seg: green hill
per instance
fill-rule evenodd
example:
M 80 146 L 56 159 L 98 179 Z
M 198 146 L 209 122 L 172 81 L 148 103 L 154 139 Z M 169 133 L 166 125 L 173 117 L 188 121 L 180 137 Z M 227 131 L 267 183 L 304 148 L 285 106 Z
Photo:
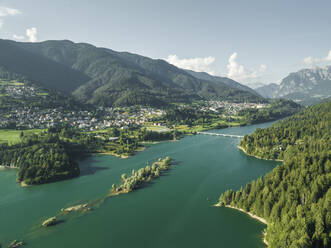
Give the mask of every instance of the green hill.
M 303 110 L 293 116 L 274 125 L 269 128 L 256 130 L 253 134 L 244 137 L 240 145 L 248 154 L 268 159 L 283 159 L 283 165 L 277 166 L 274 170 L 263 177 L 248 184 L 236 192 L 230 190 L 221 195 L 219 204 L 234 206 L 264 218 L 268 223 L 266 239 L 270 248 L 291 247 L 301 248 L 306 247 L 330 247 L 331 243 L 331 115 L 331 101 L 329 101 Z
M 78 43 L 74 43 L 66 40 L 64 41 L 47 41 L 39 43 L 23 43 L 8 41 L 3 41 L 3 43 L 8 43 L 12 46 L 17 48 L 20 54 L 23 50 L 39 58 L 47 59 L 57 65 L 61 65 L 72 73 L 79 73 L 89 80 L 80 80 L 75 86 L 70 88 L 74 96 L 80 101 L 94 104 L 110 106 L 133 105 L 137 104 L 150 105 L 162 105 L 174 102 L 189 102 L 196 99 L 218 99 L 243 102 L 245 101 L 254 102 L 263 102 L 265 99 L 250 92 L 230 86 L 221 82 L 215 82 L 196 78 L 184 70 L 182 70 L 162 60 L 156 60 L 138 55 L 125 52 L 118 52 L 104 48 L 98 48 L 90 44 Z M 5 66 L 7 61 L 2 61 L 1 65 Z M 56 76 L 52 81 L 57 80 Z
M 252 89 L 233 80 L 229 78 L 225 77 L 213 76 L 205 72 L 197 72 L 189 70 L 186 70 L 188 73 L 195 77 L 203 80 L 212 81 L 218 83 L 220 83 L 225 84 L 233 88 L 239 89 L 240 90 L 247 91 L 253 94 L 258 95 L 260 95 Z
M 2 73 L 6 71 L 13 76 L 18 74 L 33 82 L 38 83 L 50 89 L 56 89 L 64 92 L 69 93 L 81 85 L 89 81 L 90 79 L 87 75 L 67 67 L 68 66 L 63 65 L 46 58 L 43 56 L 37 55 L 19 47 L 16 42 L 9 41 L 0 39 L 0 48 L 1 52 L 0 61 L 0 65 Z

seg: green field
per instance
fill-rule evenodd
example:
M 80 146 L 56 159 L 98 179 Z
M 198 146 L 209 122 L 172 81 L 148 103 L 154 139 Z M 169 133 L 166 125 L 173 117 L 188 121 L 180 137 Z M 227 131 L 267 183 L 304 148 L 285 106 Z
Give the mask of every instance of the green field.
M 25 84 L 20 82 L 19 82 L 15 80 L 9 81 L 4 81 L 0 80 L 0 85 L 8 85 L 17 86 L 21 86 Z
M 151 125 L 147 125 L 145 126 L 148 131 L 161 132 L 163 132 L 170 131 L 170 129 L 166 127 L 162 126 L 155 126 Z
M 22 132 L 21 130 L 3 129 L 4 130 L 0 130 L 0 143 L 4 143 L 8 142 L 10 144 L 14 144 L 19 142 L 20 140 L 20 133 Z M 45 130 L 39 129 L 31 129 L 29 130 L 23 130 L 24 135 L 29 135 L 34 133 L 38 134 Z
M 48 96 L 50 94 L 46 92 L 42 92 L 37 94 L 40 96 Z

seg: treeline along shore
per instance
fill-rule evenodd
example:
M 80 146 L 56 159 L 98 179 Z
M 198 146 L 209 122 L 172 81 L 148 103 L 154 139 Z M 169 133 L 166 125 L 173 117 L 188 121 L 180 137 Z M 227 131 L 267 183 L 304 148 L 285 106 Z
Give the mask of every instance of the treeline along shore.
M 248 213 L 253 217 L 257 216 L 267 224 L 265 240 L 270 248 L 291 247 L 317 247 L 325 248 L 330 247 L 331 243 L 331 131 L 331 100 L 308 108 L 285 120 L 281 121 L 266 129 L 257 129 L 253 134 L 245 136 L 240 145 L 246 153 L 265 159 L 278 159 L 283 160 L 283 164 L 278 166 L 265 176 L 253 181 L 237 191 L 229 190 L 220 195 L 218 206 L 231 207 Z

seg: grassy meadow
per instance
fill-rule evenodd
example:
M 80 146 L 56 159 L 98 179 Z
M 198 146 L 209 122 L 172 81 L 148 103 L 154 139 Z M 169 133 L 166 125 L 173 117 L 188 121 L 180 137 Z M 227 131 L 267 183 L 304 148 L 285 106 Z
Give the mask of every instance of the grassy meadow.
M 29 135 L 35 133 L 37 134 L 42 132 L 43 131 L 42 129 L 38 129 L 22 130 L 3 129 L 1 130 L 0 131 L 0 143 L 4 143 L 8 142 L 8 144 L 14 144 L 19 142 L 20 140 L 20 135 L 23 130 L 24 135 Z

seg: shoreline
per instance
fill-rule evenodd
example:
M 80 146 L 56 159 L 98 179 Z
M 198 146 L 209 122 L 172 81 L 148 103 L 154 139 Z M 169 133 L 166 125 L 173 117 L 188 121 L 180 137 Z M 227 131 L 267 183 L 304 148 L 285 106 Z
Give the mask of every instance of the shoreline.
M 131 156 L 125 155 L 121 155 L 110 152 L 102 152 L 100 153 L 94 153 L 92 154 L 99 155 L 97 154 L 102 155 L 109 155 L 123 159 L 129 158 Z
M 135 152 L 134 154 L 130 155 L 117 154 L 112 151 L 106 152 L 107 151 L 103 152 L 94 152 L 90 154 L 97 155 L 109 155 L 123 159 L 126 159 L 135 155 L 140 152 L 142 152 L 147 149 L 146 148 L 145 146 L 141 146 L 143 147 L 138 147 Z
M 257 220 L 258 221 L 266 225 L 268 225 L 267 221 L 263 218 L 253 214 L 253 213 L 245 211 L 244 209 L 239 208 L 229 205 L 224 205 L 223 208 L 224 207 L 233 209 L 237 210 L 246 214 L 250 217 Z M 268 243 L 266 239 L 266 231 L 263 231 L 263 233 L 262 240 L 265 245 L 268 246 Z M 213 205 L 216 207 L 222 207 L 218 202 L 217 204 Z
M 263 218 L 253 214 L 253 213 L 245 211 L 244 209 L 239 208 L 229 205 L 224 205 L 224 207 L 234 209 L 242 212 L 247 214 L 248 215 L 252 218 L 253 218 L 266 225 L 268 224 L 266 220 Z M 217 207 L 223 207 L 219 204 L 221 203 L 218 203 L 213 206 Z
M 262 157 L 250 154 L 242 147 L 238 145 L 237 148 L 245 153 L 245 155 L 259 159 L 263 160 L 272 161 L 282 162 L 285 160 L 277 159 L 270 159 L 262 158 Z
M 18 169 L 18 167 L 10 166 L 8 166 L 0 165 L 0 170 L 14 169 Z
M 32 186 L 27 184 L 23 181 L 19 183 L 21 187 L 27 187 Z

